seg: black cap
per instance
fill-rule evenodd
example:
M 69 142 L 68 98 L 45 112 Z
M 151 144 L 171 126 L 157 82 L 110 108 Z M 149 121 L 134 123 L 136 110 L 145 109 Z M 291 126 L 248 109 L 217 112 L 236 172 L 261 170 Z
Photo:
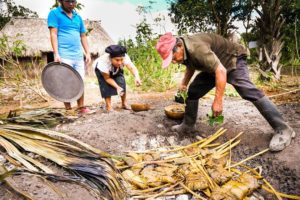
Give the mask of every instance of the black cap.
M 110 57 L 124 57 L 127 51 L 125 47 L 120 45 L 112 45 L 108 46 L 105 50 L 105 52 L 110 54 Z

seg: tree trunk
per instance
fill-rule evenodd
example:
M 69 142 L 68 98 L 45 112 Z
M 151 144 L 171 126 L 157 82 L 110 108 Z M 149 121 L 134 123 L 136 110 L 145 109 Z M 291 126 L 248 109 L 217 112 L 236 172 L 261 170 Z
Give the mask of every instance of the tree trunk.
M 264 45 L 264 53 L 266 60 L 266 64 L 271 68 L 269 69 L 272 73 L 273 72 L 275 79 L 278 80 L 280 79 L 282 65 L 280 63 L 281 56 L 281 52 L 284 42 L 280 41 L 273 41 L 272 47 L 271 51 L 268 51 Z
M 283 41 L 282 27 L 285 21 L 281 15 L 281 11 L 280 0 L 272 1 L 263 0 L 261 3 L 261 10 L 256 10 L 260 17 L 256 20 L 256 24 L 258 28 L 259 36 L 259 40 L 260 46 L 263 50 L 263 55 L 262 60 L 260 63 L 260 69 L 265 72 L 271 72 L 273 77 L 277 80 L 281 79 L 280 78 L 282 65 L 280 63 L 281 55 L 281 51 L 284 45 Z M 271 77 L 263 77 L 269 79 Z
M 295 40 L 296 44 L 295 42 L 296 48 L 296 54 L 298 59 L 300 59 L 299 52 L 298 44 L 297 29 L 297 25 L 298 21 L 296 16 L 295 21 L 295 27 L 294 32 Z

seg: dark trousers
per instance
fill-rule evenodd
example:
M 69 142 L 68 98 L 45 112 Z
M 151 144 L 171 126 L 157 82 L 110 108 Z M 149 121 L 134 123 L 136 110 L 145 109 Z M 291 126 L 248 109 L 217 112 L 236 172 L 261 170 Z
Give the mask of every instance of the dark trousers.
M 249 77 L 249 72 L 245 58 L 239 58 L 237 61 L 237 65 L 235 70 L 233 70 L 227 74 L 227 82 L 234 86 L 236 90 L 243 99 L 253 102 L 265 96 L 263 92 L 256 88 L 256 87 L 251 81 Z M 193 100 L 197 100 L 202 97 L 215 87 L 215 76 L 206 72 L 201 72 L 196 76 L 194 80 L 190 85 L 188 91 L 188 99 Z
M 113 96 L 118 95 L 117 90 L 106 82 L 99 69 L 97 68 L 96 67 L 95 72 L 99 83 L 100 91 L 102 98 L 105 98 Z M 123 70 L 120 70 L 119 73 L 118 73 L 115 75 L 110 74 L 110 76 L 122 89 L 123 87 L 124 92 L 126 92 L 126 84 L 124 74 L 123 75 Z

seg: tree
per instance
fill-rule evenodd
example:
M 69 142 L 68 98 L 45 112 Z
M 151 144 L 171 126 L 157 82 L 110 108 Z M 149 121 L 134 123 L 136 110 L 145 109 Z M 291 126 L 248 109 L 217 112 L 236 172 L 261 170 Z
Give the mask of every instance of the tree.
M 153 19 L 155 24 L 150 24 L 148 16 L 151 15 L 151 2 L 149 6 L 138 6 L 137 10 L 138 14 L 142 17 L 141 21 L 135 26 L 136 30 L 135 42 L 132 39 L 120 41 L 119 44 L 125 46 L 130 57 L 138 69 L 143 83 L 140 89 L 147 91 L 164 91 L 173 87 L 174 87 L 175 83 L 172 78 L 174 74 L 177 69 L 177 66 L 170 66 L 166 69 L 164 69 L 160 66 L 162 61 L 160 57 L 155 48 L 157 41 L 157 35 L 152 28 L 152 26 L 156 26 L 161 27 L 161 23 L 164 19 L 159 19 L 157 18 Z M 126 81 L 129 86 L 134 86 L 134 81 L 133 76 L 127 76 L 127 72 L 125 70 L 125 75 Z
M 300 36 L 300 1 L 294 0 L 285 0 L 283 1 L 282 10 L 282 14 L 285 19 L 285 22 L 283 27 L 284 31 L 284 37 L 283 39 L 285 43 L 282 54 L 283 54 L 284 61 L 288 61 L 296 59 L 300 60 L 300 54 L 299 50 Z
M 242 33 L 244 41 L 247 45 L 253 38 L 253 32 L 256 30 L 253 30 L 254 24 L 254 18 L 253 14 L 255 10 L 258 6 L 258 2 L 257 1 L 249 0 L 243 0 L 245 1 L 240 1 L 241 7 L 238 14 L 238 20 L 242 22 L 246 32 Z
M 176 24 L 180 34 L 188 32 L 212 31 L 224 36 L 227 37 L 232 30 L 236 30 L 238 28 L 234 24 L 235 21 L 240 20 L 245 20 L 250 18 L 254 7 L 254 4 L 249 0 L 187 0 L 175 0 L 170 2 L 170 14 L 172 21 Z
M 4 27 L 7 22 L 9 22 L 12 17 L 38 17 L 37 13 L 31 10 L 20 5 L 16 5 L 14 1 L 12 0 L 0 0 L 0 30 Z
M 280 79 L 282 64 L 280 64 L 280 60 L 282 55 L 281 52 L 284 44 L 283 39 L 284 34 L 283 33 L 283 26 L 285 22 L 285 18 L 282 15 L 282 11 L 281 0 L 262 0 L 260 4 L 261 8 L 256 10 L 259 16 L 256 21 L 256 25 L 258 29 L 258 40 L 263 53 L 263 56 L 260 65 L 261 70 L 264 72 L 271 72 L 273 76 L 278 80 Z M 269 78 L 268 76 L 263 78 Z

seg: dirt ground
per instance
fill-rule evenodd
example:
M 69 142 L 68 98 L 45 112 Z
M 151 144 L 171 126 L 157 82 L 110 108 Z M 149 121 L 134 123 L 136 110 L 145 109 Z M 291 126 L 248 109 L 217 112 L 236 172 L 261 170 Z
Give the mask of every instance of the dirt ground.
M 139 94 L 131 93 L 128 98 L 129 104 L 137 102 L 143 102 L 151 104 L 151 110 L 144 112 L 136 112 L 117 109 L 112 113 L 106 113 L 103 108 L 103 104 L 100 100 L 98 88 L 91 84 L 86 98 L 88 106 L 93 104 L 97 112 L 94 114 L 82 117 L 72 123 L 64 124 L 58 126 L 53 129 L 63 132 L 105 151 L 115 154 L 121 154 L 130 150 L 143 150 L 159 146 L 179 144 L 185 145 L 196 140 L 196 135 L 205 137 L 215 132 L 221 127 L 227 128 L 227 132 L 219 140 L 227 140 L 233 137 L 240 132 L 245 132 L 241 137 L 241 144 L 233 150 L 233 160 L 239 161 L 247 157 L 267 148 L 272 135 L 272 129 L 263 118 L 252 104 L 238 97 L 225 97 L 224 109 L 225 124 L 212 127 L 208 125 L 206 114 L 210 111 L 213 95 L 208 95 L 200 101 L 198 120 L 196 125 L 197 129 L 197 134 L 189 135 L 179 135 L 171 130 L 171 126 L 180 123 L 180 120 L 172 120 L 167 118 L 164 113 L 164 107 L 174 103 L 173 99 L 174 91 L 163 93 Z M 283 114 L 285 118 L 298 135 L 292 142 L 290 146 L 283 151 L 278 153 L 273 153 L 269 152 L 246 163 L 254 167 L 261 166 L 263 175 L 278 191 L 289 194 L 300 195 L 300 139 L 299 135 L 300 131 L 300 103 L 299 98 L 300 92 L 289 94 L 287 98 L 292 97 L 293 101 L 287 103 L 283 103 L 279 100 L 280 105 L 278 107 Z M 50 186 L 42 180 L 28 175 L 23 175 L 11 178 L 20 189 L 27 192 L 36 199 L 43 200 L 56 200 L 62 198 L 52 191 Z M 69 199 L 77 200 L 81 199 L 90 200 L 96 199 L 84 189 L 78 186 L 64 183 L 53 183 Z M 17 200 L 22 198 L 17 195 L 6 186 L 0 186 L 0 199 L 6 200 L 11 199 Z M 57 102 L 51 102 L 52 107 L 62 106 Z M 272 196 L 262 193 L 266 199 L 275 199 Z M 114 98 L 114 107 L 116 107 L 118 99 Z M 266 91 L 272 96 L 274 93 Z

